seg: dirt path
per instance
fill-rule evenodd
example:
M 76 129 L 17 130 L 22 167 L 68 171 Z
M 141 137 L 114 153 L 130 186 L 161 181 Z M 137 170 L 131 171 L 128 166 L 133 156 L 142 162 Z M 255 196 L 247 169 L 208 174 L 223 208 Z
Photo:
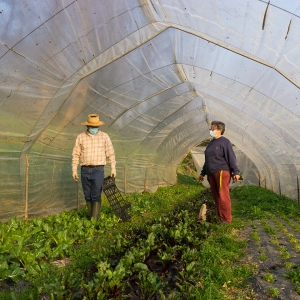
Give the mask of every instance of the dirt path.
M 257 266 L 257 274 L 248 280 L 247 284 L 251 285 L 259 300 L 270 299 L 276 299 L 289 300 L 300 299 L 300 295 L 296 292 L 295 287 L 290 280 L 285 278 L 285 274 L 289 271 L 294 269 L 300 265 L 300 258 L 299 254 L 300 244 L 300 234 L 297 228 L 298 224 L 294 222 L 288 223 L 282 219 L 270 219 L 266 220 L 257 220 L 248 222 L 246 227 L 242 234 L 243 238 L 248 239 L 248 245 L 247 254 L 243 260 L 244 262 L 255 263 Z M 271 274 L 275 280 L 274 282 L 268 282 L 265 277 Z M 288 268 L 289 263 L 295 264 L 293 268 Z M 276 296 L 276 289 L 277 289 L 279 295 Z M 273 290 L 273 295 L 269 293 Z

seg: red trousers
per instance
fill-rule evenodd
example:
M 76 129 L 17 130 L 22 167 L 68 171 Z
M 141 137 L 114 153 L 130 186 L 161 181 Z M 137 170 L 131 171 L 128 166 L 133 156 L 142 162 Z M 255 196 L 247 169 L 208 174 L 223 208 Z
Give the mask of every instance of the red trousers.
M 229 186 L 231 178 L 230 173 L 227 171 L 223 170 L 215 173 L 211 175 L 208 175 L 207 178 L 211 188 L 212 195 L 215 201 L 217 208 L 220 220 L 223 221 L 231 223 L 232 222 L 231 207 L 231 201 L 229 193 Z

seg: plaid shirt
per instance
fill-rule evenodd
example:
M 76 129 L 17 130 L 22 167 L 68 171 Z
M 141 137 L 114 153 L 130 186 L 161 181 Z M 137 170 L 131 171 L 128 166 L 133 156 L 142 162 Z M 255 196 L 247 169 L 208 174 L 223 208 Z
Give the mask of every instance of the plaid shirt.
M 78 135 L 72 153 L 72 170 L 73 172 L 77 171 L 77 167 L 80 159 L 80 165 L 106 165 L 106 157 L 107 157 L 112 169 L 115 168 L 116 163 L 114 149 L 111 141 L 109 137 L 105 132 L 99 131 L 94 135 L 93 135 L 86 131 Z

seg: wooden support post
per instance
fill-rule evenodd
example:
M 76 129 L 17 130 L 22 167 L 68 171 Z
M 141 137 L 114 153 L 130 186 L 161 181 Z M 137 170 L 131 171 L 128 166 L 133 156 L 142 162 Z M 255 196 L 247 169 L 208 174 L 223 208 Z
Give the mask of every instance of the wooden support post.
M 299 177 L 297 174 L 297 185 L 298 199 L 298 204 L 300 204 L 300 197 L 299 184 Z
M 265 190 L 266 188 L 266 178 L 264 179 L 265 181 Z
M 124 170 L 123 168 L 124 172 L 123 170 L 124 174 L 124 194 L 126 194 L 126 165 L 124 165 Z
M 26 164 L 25 175 L 25 208 L 24 217 L 26 221 L 28 218 L 28 200 L 29 178 L 29 168 L 28 155 L 26 152 L 25 159 Z
M 144 181 L 144 193 L 146 191 L 146 187 L 147 173 L 147 169 L 145 170 Z

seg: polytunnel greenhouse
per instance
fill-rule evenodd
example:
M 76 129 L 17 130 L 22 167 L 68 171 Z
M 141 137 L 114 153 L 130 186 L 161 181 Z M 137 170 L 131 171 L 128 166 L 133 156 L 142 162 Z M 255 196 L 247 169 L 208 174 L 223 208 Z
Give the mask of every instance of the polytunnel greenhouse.
M 0 220 L 5 220 L 13 216 L 28 218 L 42 216 L 76 208 L 79 202 L 85 204 L 81 188 L 72 178 L 71 156 L 76 136 L 85 129 L 81 124 L 92 113 L 97 113 L 106 124 L 100 128 L 109 135 L 114 146 L 117 164 L 117 185 L 123 193 L 148 191 L 153 192 L 159 187 L 173 185 L 177 179 L 176 171 L 184 156 L 209 136 L 210 121 L 219 120 L 226 124 L 226 135 L 240 154 L 239 166 L 244 176 L 243 184 L 259 185 L 299 201 L 300 147 L 300 134 L 298 128 L 300 124 L 300 58 L 299 54 L 300 2 L 290 0 L 238 0 L 68 0 L 20 1 L 3 0 L 0 4 L 1 39 L 0 58 L 1 67 L 0 88 L 1 140 Z

